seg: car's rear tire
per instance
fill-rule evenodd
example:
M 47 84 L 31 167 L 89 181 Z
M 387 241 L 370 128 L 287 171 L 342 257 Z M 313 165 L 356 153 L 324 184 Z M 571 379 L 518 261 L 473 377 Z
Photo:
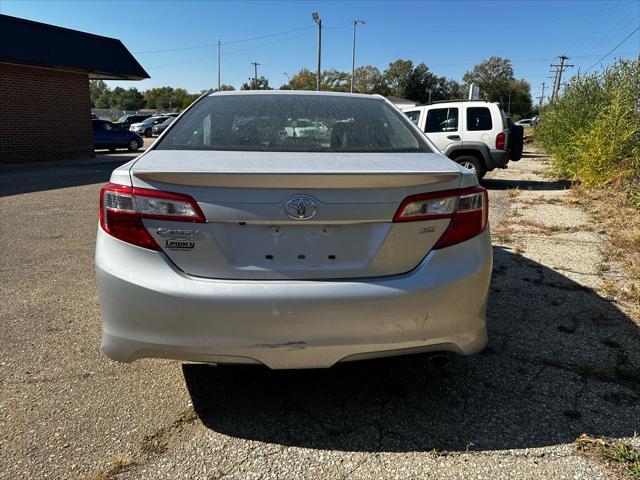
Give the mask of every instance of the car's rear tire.
M 144 131 L 145 138 L 146 137 L 152 137 L 152 129 L 148 128 Z
M 524 128 L 520 125 L 511 125 L 509 133 L 509 156 L 510 160 L 517 161 L 522 158 L 523 146 L 523 142 Z
M 138 150 L 139 150 L 140 146 L 137 140 L 135 139 L 131 139 L 129 142 L 127 147 L 129 151 L 134 152 Z
M 482 161 L 475 156 L 467 155 L 458 156 L 454 161 L 466 168 L 474 172 L 480 181 L 486 174 L 486 169 Z

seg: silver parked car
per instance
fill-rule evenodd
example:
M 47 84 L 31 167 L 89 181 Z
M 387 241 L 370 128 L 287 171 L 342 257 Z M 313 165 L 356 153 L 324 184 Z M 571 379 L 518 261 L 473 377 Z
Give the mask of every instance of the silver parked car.
M 154 124 L 152 128 L 152 134 L 155 135 L 159 135 L 166 130 L 166 128 L 177 118 L 174 116 L 169 116 L 169 117 L 164 120 L 164 121 Z
M 466 355 L 482 350 L 486 343 L 486 308 L 492 264 L 487 195 L 472 173 L 442 155 L 400 111 L 381 96 L 293 91 L 218 92 L 201 98 L 167 129 L 157 142 L 138 158 L 116 169 L 100 193 L 100 219 L 96 249 L 96 272 L 103 319 L 102 350 L 112 359 L 127 362 L 147 356 L 205 362 L 263 364 L 275 369 L 328 367 L 338 362 L 419 352 L 454 352 Z M 293 123 L 304 119 L 323 124 L 327 129 L 312 129 L 303 136 L 291 134 Z
M 153 127 L 165 121 L 170 117 L 166 116 L 152 116 L 138 123 L 135 123 L 130 126 L 129 130 L 133 132 L 137 133 L 146 137 L 151 137 L 153 132 Z

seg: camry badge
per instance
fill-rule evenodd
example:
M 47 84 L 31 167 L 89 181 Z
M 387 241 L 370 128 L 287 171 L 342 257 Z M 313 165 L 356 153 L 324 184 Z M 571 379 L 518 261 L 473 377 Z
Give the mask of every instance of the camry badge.
M 284 210 L 288 217 L 298 220 L 307 220 L 313 218 L 316 214 L 318 210 L 318 204 L 316 200 L 308 196 L 296 196 L 291 198 L 285 203 Z

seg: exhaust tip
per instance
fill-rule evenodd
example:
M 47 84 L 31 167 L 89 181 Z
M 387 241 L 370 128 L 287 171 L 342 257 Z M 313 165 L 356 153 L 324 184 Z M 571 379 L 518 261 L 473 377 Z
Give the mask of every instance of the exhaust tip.
M 427 363 L 432 367 L 437 368 L 441 368 L 447 365 L 449 361 L 449 355 L 442 353 L 435 353 L 430 355 L 427 359 Z

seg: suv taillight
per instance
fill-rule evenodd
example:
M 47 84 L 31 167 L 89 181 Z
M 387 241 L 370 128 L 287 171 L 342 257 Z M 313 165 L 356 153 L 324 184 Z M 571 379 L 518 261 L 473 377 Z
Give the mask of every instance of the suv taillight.
M 486 189 L 480 186 L 468 188 L 414 195 L 406 198 L 400 206 L 393 219 L 394 222 L 422 221 L 446 218 L 451 218 L 447 229 L 433 248 L 437 249 L 463 242 L 483 232 L 488 222 L 488 195 Z
M 131 244 L 148 249 L 159 251 L 159 246 L 144 226 L 141 220 L 145 218 L 187 222 L 205 222 L 205 218 L 195 200 L 185 195 L 108 183 L 100 191 L 100 225 L 103 230 L 114 237 Z
M 505 141 L 506 137 L 504 132 L 500 132 L 496 137 L 496 149 L 501 150 L 505 150 Z

